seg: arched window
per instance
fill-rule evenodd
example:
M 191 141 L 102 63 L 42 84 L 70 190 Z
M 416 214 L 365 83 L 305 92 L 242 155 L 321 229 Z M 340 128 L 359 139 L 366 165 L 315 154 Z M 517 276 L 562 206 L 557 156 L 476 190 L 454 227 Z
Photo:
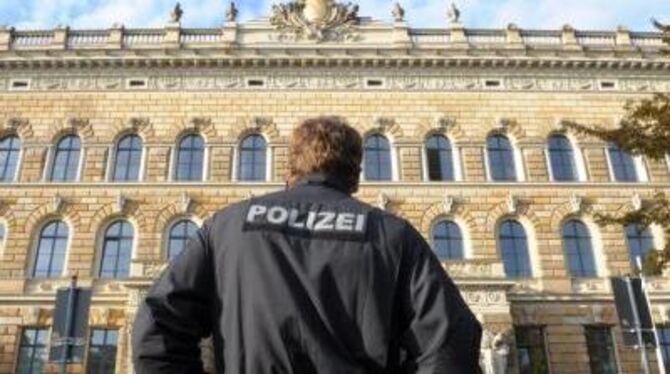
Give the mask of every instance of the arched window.
M 638 182 L 638 175 L 636 170 L 635 161 L 632 155 L 622 150 L 615 144 L 610 144 L 608 149 L 609 157 L 611 163 L 612 171 L 614 175 L 614 179 L 619 182 Z
M 427 175 L 428 174 L 428 181 L 451 181 L 455 180 L 453 156 L 453 152 L 450 141 L 446 137 L 439 135 L 432 135 L 426 142 Z
M 124 220 L 114 222 L 105 230 L 99 272 L 99 278 L 124 278 L 129 276 L 131 255 L 134 239 L 134 230 L 132 225 Z
M 79 137 L 75 135 L 70 135 L 61 139 L 57 144 L 53 160 L 49 181 L 60 182 L 67 182 L 76 181 L 78 174 L 78 170 L 80 161 L 81 145 Z
M 205 142 L 201 135 L 191 134 L 182 138 L 179 144 L 176 157 L 175 180 L 180 181 L 202 181 L 203 177 L 204 161 L 204 150 Z
M 549 138 L 548 144 L 548 148 L 553 178 L 556 181 L 577 181 L 578 177 L 573 148 L 568 138 L 562 135 L 554 135 Z
M 496 134 L 489 137 L 487 141 L 487 149 L 489 164 L 490 175 L 493 181 L 517 181 L 517 175 L 515 163 L 514 151 L 510 142 L 506 136 L 500 134 Z
M 507 220 L 501 224 L 499 235 L 499 243 L 505 271 L 506 275 L 511 278 L 526 278 L 532 276 L 529 253 L 528 240 L 525 230 L 521 224 L 514 220 Z
M 113 172 L 113 181 L 126 182 L 139 180 L 141 161 L 142 157 L 143 143 L 142 139 L 137 135 L 126 135 L 118 143 L 116 148 L 114 169 Z
M 248 136 L 241 141 L 239 151 L 238 174 L 238 180 L 243 181 L 266 181 L 267 163 L 267 143 L 263 136 L 256 134 Z
M 172 260 L 185 249 L 189 239 L 195 235 L 198 229 L 196 224 L 189 220 L 179 220 L 170 227 L 167 249 L 168 260 Z
M 392 180 L 391 148 L 388 139 L 382 135 L 377 134 L 369 136 L 365 141 L 364 152 L 364 161 L 365 179 L 369 181 L 388 181 Z
M 42 228 L 37 245 L 34 265 L 32 275 L 35 278 L 49 278 L 60 277 L 63 273 L 65 257 L 67 249 L 69 234 L 68 226 L 62 221 L 52 221 Z
M 4 246 L 6 234 L 6 230 L 5 225 L 3 222 L 0 222 L 0 251 Z
M 625 226 L 626 238 L 629 251 L 630 260 L 633 267 L 637 268 L 636 260 L 639 256 L 643 262 L 648 254 L 655 246 L 653 234 L 651 232 L 650 228 L 637 223 L 632 223 Z
M 21 140 L 16 136 L 8 136 L 0 140 L 0 182 L 13 182 L 16 176 L 16 172 L 18 168 L 19 157 L 21 149 Z
M 586 225 L 582 222 L 578 220 L 570 220 L 563 225 L 563 239 L 565 252 L 567 257 L 570 274 L 574 277 L 595 277 L 597 273 L 592 243 L 592 238 Z
M 460 228 L 455 222 L 445 220 L 437 223 L 433 228 L 433 242 L 434 250 L 440 260 L 460 260 L 464 259 L 464 243 L 462 233 Z

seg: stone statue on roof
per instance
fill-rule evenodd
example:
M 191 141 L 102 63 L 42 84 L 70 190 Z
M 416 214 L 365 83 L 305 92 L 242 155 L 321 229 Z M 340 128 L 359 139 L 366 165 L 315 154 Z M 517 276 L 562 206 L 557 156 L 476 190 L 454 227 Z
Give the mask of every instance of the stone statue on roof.
M 461 13 L 454 2 L 452 2 L 449 7 L 447 14 L 447 16 L 449 23 L 453 25 L 460 24 L 460 19 Z
M 404 20 L 405 15 L 405 11 L 403 7 L 397 2 L 394 5 L 392 12 L 392 16 L 393 16 L 395 22 L 403 22 Z
M 177 2 L 171 14 L 171 22 L 180 22 L 183 15 L 183 11 L 179 2 Z
M 225 16 L 227 22 L 235 22 L 237 18 L 238 13 L 238 9 L 233 1 L 231 1 L 226 11 Z

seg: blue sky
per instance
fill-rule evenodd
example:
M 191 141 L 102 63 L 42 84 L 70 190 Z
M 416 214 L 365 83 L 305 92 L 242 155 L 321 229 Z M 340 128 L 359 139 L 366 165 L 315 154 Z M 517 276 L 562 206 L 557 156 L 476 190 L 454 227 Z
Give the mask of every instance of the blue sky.
M 523 28 L 558 28 L 567 23 L 579 29 L 614 29 L 618 25 L 624 25 L 633 30 L 652 30 L 648 19 L 655 17 L 670 23 L 670 0 L 456 0 L 457 4 L 462 11 L 463 23 L 468 27 L 501 28 L 512 21 Z M 176 1 L 169 0 L 0 0 L 0 24 L 15 26 L 19 29 L 51 28 L 58 24 L 67 24 L 76 28 L 106 28 L 117 21 L 129 27 L 152 27 L 164 25 Z M 184 27 L 214 27 L 222 25 L 224 10 L 229 0 L 180 0 L 185 12 L 183 23 Z M 399 0 L 405 8 L 410 24 L 415 27 L 440 27 L 446 24 L 447 1 L 437 0 Z M 281 0 L 237 0 L 241 21 L 269 14 L 271 4 Z M 360 14 L 388 21 L 393 1 L 371 0 L 350 0 L 360 4 Z

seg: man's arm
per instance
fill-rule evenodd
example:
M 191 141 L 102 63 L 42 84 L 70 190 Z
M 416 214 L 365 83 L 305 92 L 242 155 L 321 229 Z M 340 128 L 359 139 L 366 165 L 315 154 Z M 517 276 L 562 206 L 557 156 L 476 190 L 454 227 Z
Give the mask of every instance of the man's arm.
M 466 304 L 457 288 L 448 276 L 435 255 L 423 238 L 411 227 L 406 238 L 405 258 L 407 266 L 404 271 L 405 306 L 403 306 L 406 330 L 403 341 L 418 374 L 437 373 L 470 374 L 479 372 L 479 355 L 482 330 L 479 323 Z
M 212 327 L 212 313 L 214 284 L 212 270 L 213 266 L 208 238 L 208 225 L 204 226 L 189 243 L 186 249 L 173 261 L 150 291 L 138 312 L 134 323 L 132 335 L 133 359 L 135 370 L 138 374 L 153 373 L 203 373 L 199 344 L 202 338 L 210 335 Z

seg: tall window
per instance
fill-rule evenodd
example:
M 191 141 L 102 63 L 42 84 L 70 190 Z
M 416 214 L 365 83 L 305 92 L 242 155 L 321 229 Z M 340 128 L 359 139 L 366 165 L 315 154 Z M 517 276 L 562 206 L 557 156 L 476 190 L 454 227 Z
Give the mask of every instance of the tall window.
M 243 181 L 266 181 L 267 163 L 267 144 L 263 136 L 257 134 L 248 136 L 241 141 L 239 151 L 238 176 L 238 180 Z
M 101 329 L 97 328 L 91 330 L 88 356 L 87 361 L 87 374 L 111 374 L 115 373 L 115 364 L 117 352 L 118 334 L 118 330 L 112 329 Z
M 168 259 L 171 260 L 181 253 L 185 249 L 189 239 L 195 235 L 198 228 L 195 223 L 189 220 L 180 220 L 170 227 L 169 235 L 167 253 Z
M 5 224 L 1 222 L 0 223 L 0 251 L 4 246 L 6 234 L 6 231 Z
M 21 147 L 21 140 L 16 136 L 8 136 L 0 140 L 0 182 L 13 182 L 15 179 L 18 166 L 19 158 Z
M 638 175 L 636 171 L 634 158 L 628 153 L 622 150 L 616 144 L 610 144 L 608 150 L 611 165 L 615 180 L 619 182 L 638 182 Z
M 489 137 L 487 141 L 487 147 L 490 175 L 493 181 L 517 181 L 517 174 L 515 164 L 514 151 L 508 137 L 498 134 Z
M 450 141 L 446 137 L 439 135 L 434 135 L 429 138 L 426 143 L 426 152 L 428 179 L 431 181 L 451 181 L 455 180 L 453 156 L 453 152 Z
M 19 353 L 17 371 L 18 374 L 34 374 L 43 373 L 46 368 L 48 357 L 47 345 L 48 343 L 49 333 L 47 328 L 24 328 L 22 332 L 19 349 Z
M 532 274 L 530 262 L 527 236 L 525 230 L 521 224 L 514 220 L 509 220 L 502 223 L 500 227 L 499 238 L 499 243 L 505 272 L 508 277 L 515 278 L 524 278 L 531 277 Z
M 454 222 L 445 220 L 437 223 L 433 229 L 433 240 L 434 250 L 440 260 L 460 260 L 464 258 L 464 249 L 462 233 L 460 227 Z
M 584 327 L 585 331 L 587 347 L 590 362 L 591 372 L 595 374 L 617 374 L 618 370 L 616 360 L 615 349 L 610 328 L 606 326 L 593 325 Z
M 134 229 L 130 223 L 122 220 L 114 223 L 107 228 L 104 238 L 99 275 L 102 278 L 124 278 L 129 276 L 130 264 L 132 250 L 134 238 Z
M 640 257 L 643 262 L 650 250 L 654 249 L 654 238 L 649 227 L 645 227 L 641 224 L 633 223 L 625 226 L 626 237 L 628 246 L 631 264 L 636 268 L 637 257 Z
M 40 233 L 39 240 L 37 246 L 34 266 L 32 276 L 35 278 L 50 278 L 59 277 L 63 274 L 64 262 L 69 236 L 69 230 L 67 225 L 62 221 L 53 221 L 45 226 Z
M 364 148 L 364 161 L 365 179 L 369 181 L 388 181 L 392 180 L 391 148 L 388 139 L 382 135 L 377 134 L 366 137 Z
M 670 370 L 670 324 L 665 326 L 658 326 L 659 343 L 662 353 L 665 367 L 666 371 Z
M 594 257 L 592 243 L 592 239 L 589 231 L 586 225 L 582 222 L 578 220 L 570 220 L 563 225 L 563 240 L 570 273 L 574 277 L 595 277 L 597 274 Z
M 179 144 L 177 152 L 175 174 L 175 180 L 180 181 L 200 181 L 203 179 L 204 159 L 204 149 L 205 143 L 203 138 L 199 135 L 195 134 L 191 134 L 182 138 Z
M 118 142 L 115 155 L 115 161 L 113 173 L 113 180 L 121 182 L 138 181 L 140 172 L 141 161 L 142 157 L 143 143 L 142 139 L 137 135 L 127 135 Z
M 68 182 L 75 181 L 77 178 L 79 165 L 80 161 L 81 145 L 79 137 L 74 135 L 70 135 L 61 139 L 56 146 L 50 177 L 50 181 L 59 182 Z
M 548 149 L 550 158 L 552 175 L 555 181 L 577 181 L 578 177 L 573 149 L 573 148 L 568 138 L 562 135 L 554 135 L 549 138 L 548 145 Z
M 545 343 L 544 328 L 540 326 L 520 326 L 515 328 L 517 351 L 519 366 L 519 374 L 548 374 L 549 372 Z

